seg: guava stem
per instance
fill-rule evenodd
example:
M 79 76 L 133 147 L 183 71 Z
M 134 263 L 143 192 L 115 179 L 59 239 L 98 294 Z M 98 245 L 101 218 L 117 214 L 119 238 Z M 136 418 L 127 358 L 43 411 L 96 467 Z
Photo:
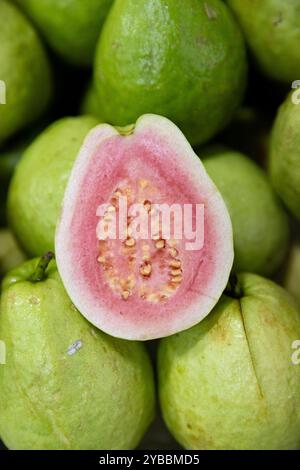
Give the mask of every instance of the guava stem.
M 116 130 L 118 131 L 120 135 L 124 136 L 128 136 L 134 133 L 135 128 L 135 124 L 131 124 L 123 127 L 117 126 L 115 126 Z
M 226 294 L 235 299 L 239 299 L 243 296 L 243 292 L 237 275 L 235 274 L 231 274 L 229 280 L 225 293 Z
M 45 278 L 45 273 L 48 266 L 51 260 L 54 259 L 54 253 L 52 252 L 46 252 L 40 259 L 35 271 L 31 277 L 30 276 L 30 281 L 33 282 L 40 282 L 44 280 Z

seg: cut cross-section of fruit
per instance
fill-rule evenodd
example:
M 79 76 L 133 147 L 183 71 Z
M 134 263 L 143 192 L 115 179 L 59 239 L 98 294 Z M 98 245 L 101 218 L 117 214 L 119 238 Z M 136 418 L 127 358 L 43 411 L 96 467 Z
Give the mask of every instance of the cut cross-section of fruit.
M 220 194 L 207 174 L 201 162 L 179 129 L 168 119 L 154 115 L 143 115 L 132 128 L 116 129 L 106 124 L 99 125 L 89 133 L 75 162 L 65 194 L 61 216 L 56 235 L 56 254 L 58 267 L 66 289 L 75 305 L 88 320 L 102 330 L 114 336 L 134 340 L 147 340 L 170 335 L 195 325 L 211 311 L 221 295 L 227 283 L 233 261 L 232 227 L 226 206 Z

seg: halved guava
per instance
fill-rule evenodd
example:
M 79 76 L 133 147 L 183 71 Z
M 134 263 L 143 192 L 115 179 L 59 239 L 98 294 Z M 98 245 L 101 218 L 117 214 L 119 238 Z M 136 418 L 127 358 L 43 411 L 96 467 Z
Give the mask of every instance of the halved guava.
M 151 114 L 140 117 L 135 126 L 120 129 L 116 129 L 106 124 L 99 125 L 89 133 L 76 160 L 65 193 L 61 216 L 56 235 L 56 255 L 58 267 L 67 292 L 78 309 L 91 323 L 113 336 L 133 340 L 147 340 L 170 335 L 195 325 L 209 313 L 217 302 L 227 283 L 233 261 L 232 225 L 225 203 L 200 161 L 179 129 L 166 118 Z

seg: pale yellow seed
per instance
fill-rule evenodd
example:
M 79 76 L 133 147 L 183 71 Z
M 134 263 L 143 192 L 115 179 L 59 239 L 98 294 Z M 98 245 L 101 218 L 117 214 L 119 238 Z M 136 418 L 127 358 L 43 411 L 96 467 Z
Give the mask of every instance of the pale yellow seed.
M 174 276 L 178 276 L 179 274 L 179 277 L 182 273 L 181 269 L 175 269 L 171 271 L 171 275 Z
M 184 278 L 180 275 L 181 276 L 176 276 L 171 278 L 171 282 L 174 283 L 181 283 L 183 279 Z
M 125 245 L 128 247 L 132 247 L 135 246 L 136 241 L 135 240 L 134 238 L 129 238 L 125 241 Z
M 142 178 L 139 182 L 139 184 L 142 189 L 145 189 L 148 185 L 149 184 L 147 180 L 143 179 Z
M 119 277 L 112 277 L 111 280 L 114 285 L 119 284 L 120 280 Z
M 151 264 L 147 263 L 143 265 L 142 265 L 140 269 L 140 273 L 144 276 L 148 276 L 150 275 L 152 271 L 152 267 Z
M 145 251 L 149 251 L 150 250 L 150 246 L 148 244 L 144 244 L 142 248 L 144 252 Z
M 127 300 L 129 298 L 130 294 L 130 292 L 128 291 L 122 291 L 122 296 L 123 300 Z
M 159 295 L 154 293 L 153 293 L 151 294 L 150 294 L 146 296 L 146 300 L 150 302 L 158 302 L 159 300 Z
M 179 260 L 175 260 L 177 259 L 173 260 L 170 263 L 170 267 L 173 268 L 180 268 L 181 266 L 181 261 Z
M 129 280 L 127 284 L 128 288 L 132 290 L 135 286 L 135 280 Z
M 161 240 L 159 240 L 155 243 L 155 247 L 158 249 L 161 249 L 165 247 L 165 240 L 159 239 Z
M 103 256 L 99 256 L 98 258 L 98 262 L 102 264 L 106 262 L 106 258 Z
M 120 284 L 122 288 L 123 286 L 123 288 L 127 286 L 127 280 L 123 278 L 123 279 L 120 280 Z
M 178 253 L 177 249 L 173 248 L 170 248 L 169 250 L 169 254 L 174 258 L 176 258 L 178 254 Z

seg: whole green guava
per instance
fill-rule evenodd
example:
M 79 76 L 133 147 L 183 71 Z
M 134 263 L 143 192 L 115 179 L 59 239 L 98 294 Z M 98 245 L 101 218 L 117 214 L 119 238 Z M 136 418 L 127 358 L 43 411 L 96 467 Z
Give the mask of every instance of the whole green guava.
M 0 16 L 1 20 L 0 39 L 0 145 L 7 139 L 39 117 L 43 112 L 48 104 L 52 93 L 52 79 L 48 61 L 40 39 L 31 25 L 19 10 L 13 5 L 5 0 L 0 1 Z
M 211 314 L 196 326 L 191 329 L 162 340 L 160 345 L 158 366 L 160 399 L 163 415 L 167 425 L 177 440 L 187 449 L 229 450 L 262 449 L 300 449 L 300 351 L 293 350 L 300 338 L 300 313 L 292 299 L 286 291 L 271 281 L 252 274 L 238 275 L 238 284 L 229 293 L 224 295 Z
M 286 98 L 284 103 L 280 108 L 276 118 L 272 132 L 269 156 L 269 170 L 272 182 L 277 192 L 287 207 L 296 218 L 300 219 L 300 123 L 300 92 L 296 90 Z
M 118 126 L 124 126 L 136 121 L 139 116 L 148 113 L 160 114 L 167 117 L 177 124 L 193 144 L 199 144 L 207 140 L 228 123 L 244 94 L 247 69 L 244 42 L 239 29 L 226 5 L 219 0 L 140 0 L 134 3 L 130 0 L 115 0 L 102 31 L 96 53 L 94 79 L 99 99 L 99 105 L 105 121 Z
M 269 77 L 284 82 L 289 83 L 300 77 L 300 57 L 299 53 L 300 33 L 300 4 L 299 0 L 227 0 L 227 3 L 234 13 L 245 35 L 246 39 L 253 54 L 262 71 Z
M 8 201 L 8 215 L 9 223 L 24 250 L 31 255 L 40 255 L 49 250 L 54 250 L 54 242 L 55 230 L 65 189 L 74 161 L 87 133 L 98 123 L 96 118 L 89 116 L 82 116 L 74 118 L 64 118 L 54 123 L 39 135 L 24 153 L 12 179 L 9 190 Z
M 24 11 L 30 18 L 40 31 L 54 51 L 67 61 L 76 65 L 91 65 L 93 61 L 97 41 L 103 24 L 107 14 L 112 4 L 113 0 L 70 0 L 66 1 L 56 0 L 14 0 Z
M 238 272 L 245 271 L 265 275 L 270 275 L 274 274 L 283 261 L 287 252 L 290 231 L 288 217 L 271 186 L 265 173 L 257 164 L 242 154 L 234 151 L 218 151 L 205 158 L 207 152 L 203 151 L 203 163 L 206 170 L 220 191 L 227 205 L 233 225 L 234 247 L 235 251 L 234 270 Z
M 143 344 L 124 341 L 110 337 L 95 328 L 82 317 L 66 294 L 53 261 L 47 269 L 50 254 L 46 254 L 37 265 L 37 260 L 29 261 L 10 273 L 4 280 L 1 300 L 0 337 L 6 347 L 6 364 L 0 367 L 0 434 L 7 447 L 11 449 L 105 450 L 118 449 L 131 449 L 137 446 L 154 415 L 154 385 L 152 368 Z

